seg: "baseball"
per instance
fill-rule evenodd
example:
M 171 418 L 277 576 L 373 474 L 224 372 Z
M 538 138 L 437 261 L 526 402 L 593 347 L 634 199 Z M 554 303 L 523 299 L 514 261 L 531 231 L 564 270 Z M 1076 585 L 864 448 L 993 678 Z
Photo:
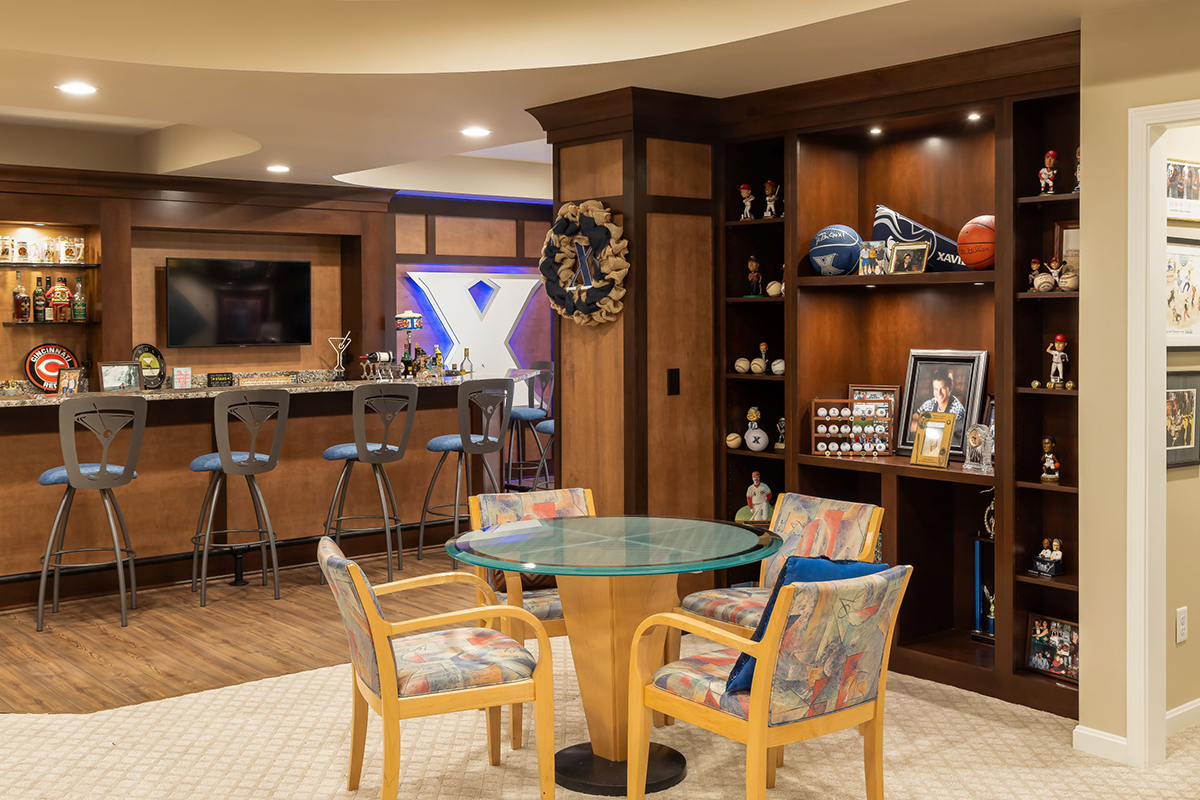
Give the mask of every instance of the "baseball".
M 777 281 L 770 281 L 766 287 L 766 292 L 769 297 L 776 297 L 782 295 L 783 287 L 781 283 Z
M 823 418 L 828 417 L 828 410 L 822 406 L 817 409 L 817 416 Z
M 862 452 L 863 448 L 862 444 L 856 442 L 852 446 L 852 450 L 857 453 Z
M 841 452 L 851 452 L 851 445 L 847 442 L 843 442 L 841 445 Z
M 825 424 L 821 424 L 817 426 L 817 433 L 822 435 L 827 433 L 827 428 Z
M 750 363 L 750 371 L 755 374 L 763 374 L 767 368 L 767 363 L 765 359 L 761 358 L 755 358 Z
M 852 413 L 850 408 L 846 407 L 841 409 L 840 413 L 842 417 L 851 417 Z
M 818 452 L 825 452 L 828 448 L 826 442 L 817 442 L 816 448 Z
M 771 372 L 776 375 L 783 375 L 785 371 L 785 365 L 783 359 L 776 359 L 771 364 Z
M 750 361 L 745 358 L 739 358 L 735 361 L 734 368 L 737 373 L 747 373 L 750 368 Z
M 741 447 L 742 443 L 742 437 L 738 433 L 734 432 L 728 434 L 726 438 L 726 444 L 729 449 L 737 449 Z

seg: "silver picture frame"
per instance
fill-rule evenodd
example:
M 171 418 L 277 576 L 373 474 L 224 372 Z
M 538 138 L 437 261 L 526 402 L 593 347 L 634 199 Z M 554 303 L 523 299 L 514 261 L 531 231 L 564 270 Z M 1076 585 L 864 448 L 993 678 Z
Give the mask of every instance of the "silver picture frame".
M 915 418 L 922 408 L 932 403 L 926 410 L 943 411 L 957 407 L 953 401 L 957 401 L 963 408 L 954 432 L 950 454 L 953 460 L 961 460 L 964 455 L 964 438 L 969 427 L 981 421 L 986 401 L 988 350 L 943 350 L 911 349 L 901 403 L 896 415 L 894 435 L 896 452 L 902 455 L 910 455 L 916 439 Z M 939 379 L 942 387 L 950 387 L 950 397 L 944 410 L 937 404 L 934 385 Z

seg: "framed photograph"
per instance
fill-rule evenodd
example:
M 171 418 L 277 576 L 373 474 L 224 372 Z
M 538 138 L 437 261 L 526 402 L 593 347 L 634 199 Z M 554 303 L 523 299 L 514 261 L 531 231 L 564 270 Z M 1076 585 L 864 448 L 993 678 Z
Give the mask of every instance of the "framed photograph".
M 1200 447 L 1195 430 L 1197 397 L 1200 393 L 1200 372 L 1170 371 L 1167 375 L 1166 406 L 1166 452 L 1168 468 L 1200 465 Z
M 1167 219 L 1191 221 L 1200 221 L 1200 164 L 1179 159 L 1167 158 Z
M 71 396 L 85 391 L 85 383 L 86 369 L 82 368 L 61 368 L 58 374 L 57 393 L 64 396 Z
M 923 273 L 925 269 L 929 246 L 928 242 L 913 242 L 909 243 L 898 243 L 892 246 L 888 270 L 890 274 L 915 273 Z
M 140 391 L 142 387 L 142 371 L 140 361 L 128 361 L 126 362 L 108 362 L 99 364 L 101 384 L 101 390 L 105 392 L 128 391 Z
M 1053 256 L 1057 258 L 1067 271 L 1079 272 L 1080 262 L 1080 233 L 1078 220 L 1060 220 L 1055 223 Z
M 903 400 L 896 415 L 898 423 L 896 450 L 903 455 L 910 454 L 916 440 L 919 415 L 923 412 L 953 413 L 957 418 L 950 450 L 951 456 L 961 458 L 963 454 L 963 439 L 967 428 L 983 418 L 987 380 L 988 352 L 984 350 L 910 350 L 909 361 Z
M 883 275 L 888 271 L 889 257 L 887 242 L 883 240 L 864 241 L 860 253 L 859 274 L 866 275 Z
M 945 468 L 949 462 L 951 442 L 955 434 L 958 417 L 952 412 L 923 411 L 918 414 L 916 439 L 909 462 L 918 465 Z
M 982 423 L 990 427 L 993 438 L 995 434 L 995 418 L 996 414 L 995 407 L 995 395 L 990 393 L 987 396 L 987 401 L 982 421 Z
M 174 367 L 172 373 L 172 387 L 176 389 L 187 389 L 192 387 L 192 368 L 188 367 Z
M 1027 639 L 1026 668 L 1076 684 L 1079 680 L 1079 625 L 1075 623 L 1043 615 L 1030 614 Z
M 1176 237 L 1168 237 L 1166 250 L 1167 268 L 1165 291 L 1166 301 L 1167 347 L 1173 349 L 1200 348 L 1200 289 L 1196 283 L 1200 278 L 1200 241 Z

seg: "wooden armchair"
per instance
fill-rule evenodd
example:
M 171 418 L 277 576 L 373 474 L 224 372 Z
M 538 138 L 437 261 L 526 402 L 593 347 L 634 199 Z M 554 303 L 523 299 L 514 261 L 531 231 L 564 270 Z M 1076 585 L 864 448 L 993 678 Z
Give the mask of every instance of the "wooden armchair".
M 658 711 L 747 745 L 746 800 L 763 800 L 774 783 L 774 772 L 783 746 L 858 725 L 864 740 L 864 764 L 868 800 L 883 800 L 882 745 L 887 667 L 896 618 L 912 567 L 898 566 L 873 575 L 839 581 L 789 584 L 781 589 L 761 640 L 757 642 L 693 615 L 671 613 L 652 615 L 639 626 L 632 645 L 629 700 L 628 799 L 644 799 L 652 711 Z M 650 674 L 654 638 L 643 634 L 658 625 L 697 634 L 727 648 L 673 662 Z M 725 691 L 730 672 L 742 652 L 757 660 L 749 691 Z
M 359 786 L 365 743 L 368 707 L 383 718 L 384 754 L 382 800 L 397 799 L 400 769 L 400 720 L 474 709 L 486 709 L 489 762 L 493 767 L 500 764 L 500 709 L 504 704 L 534 702 L 540 791 L 543 800 L 554 798 L 553 684 L 549 640 L 539 620 L 523 608 L 498 604 L 491 586 L 467 572 L 451 572 L 392 582 L 372 588 L 356 563 L 346 558 L 331 538 L 321 538 L 317 558 L 339 606 L 348 637 L 354 674 L 352 689 L 352 726 L 348 790 L 355 791 Z M 487 603 L 478 607 L 393 623 L 385 620 L 377 596 L 449 583 L 472 584 Z M 482 618 L 485 625 L 495 619 L 516 620 L 537 637 L 540 651 L 536 660 L 522 645 L 492 627 L 473 627 Z M 470 627 L 405 634 L 467 622 Z
M 574 488 L 501 494 L 485 494 L 469 497 L 470 529 L 477 530 L 501 523 L 540 518 L 595 516 L 595 506 L 591 490 Z M 498 588 L 502 585 L 505 591 L 496 593 L 497 602 L 526 610 L 539 619 L 548 637 L 565 636 L 567 632 L 561 601 L 553 576 L 529 575 L 512 571 L 499 572 L 476 566 L 475 572 L 481 579 Z M 510 716 L 510 735 L 512 749 L 520 749 L 522 745 L 522 706 L 518 703 L 512 706 Z M 520 643 L 530 635 L 516 619 L 503 622 L 503 631 Z M 531 579 L 540 580 L 542 585 L 527 589 L 525 583 Z M 483 596 L 480 592 L 479 601 L 483 605 Z

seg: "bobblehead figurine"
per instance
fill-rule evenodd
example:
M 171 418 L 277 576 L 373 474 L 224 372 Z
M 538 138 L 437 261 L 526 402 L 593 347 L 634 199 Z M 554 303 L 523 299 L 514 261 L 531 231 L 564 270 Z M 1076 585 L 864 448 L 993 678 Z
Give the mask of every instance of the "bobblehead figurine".
M 778 217 L 782 217 L 782 213 L 777 214 L 776 209 L 776 204 L 781 192 L 781 187 L 777 187 L 774 181 L 768 180 L 765 184 L 764 193 L 766 204 L 766 209 L 763 215 L 764 219 Z
M 1041 263 L 1039 259 L 1033 258 L 1030 263 L 1030 272 L 1028 276 L 1028 291 L 1032 292 L 1036 291 L 1035 285 L 1037 276 L 1041 273 Z
M 751 193 L 751 188 L 749 184 L 742 184 L 739 189 L 743 204 L 743 211 L 740 220 L 754 220 L 751 210 L 751 204 L 755 198 Z
M 1060 389 L 1064 387 L 1064 377 L 1065 363 L 1070 360 L 1065 351 L 1067 344 L 1064 334 L 1057 334 L 1052 342 L 1047 348 L 1046 352 L 1052 357 L 1052 363 L 1050 377 L 1047 383 L 1047 388 Z
M 749 290 L 747 296 L 752 297 L 760 297 L 765 296 L 763 278 L 758 259 L 752 255 L 748 261 L 748 268 L 749 272 L 748 276 Z
M 1056 150 L 1048 150 L 1044 157 L 1044 167 L 1040 170 L 1038 174 L 1040 185 L 1040 194 L 1045 195 L 1054 193 L 1054 182 L 1057 171 L 1055 167 L 1057 156 Z
M 756 452 L 760 452 L 766 449 L 769 443 L 769 438 L 766 432 L 758 427 L 758 421 L 762 416 L 759 408 L 755 406 L 749 409 L 747 413 L 748 427 L 743 437 L 744 442 L 747 448 Z
M 1055 438 L 1051 436 L 1045 436 L 1042 440 L 1042 448 L 1043 452 L 1041 464 L 1041 482 L 1048 483 L 1058 483 L 1060 478 L 1060 463 L 1054 453 L 1054 448 L 1056 444 Z
M 1052 257 L 1048 266 L 1049 273 L 1054 282 L 1054 288 L 1056 289 L 1060 288 L 1060 278 L 1063 266 L 1056 257 Z
M 1081 152 L 1081 148 L 1077 146 L 1076 155 L 1076 164 L 1075 171 L 1076 185 L 1072 192 L 1079 194 L 1080 190 Z
M 785 435 L 786 421 L 784 417 L 780 417 L 776 424 L 778 434 L 778 438 L 774 445 L 774 449 L 781 451 L 786 450 L 785 441 Z
M 772 491 L 769 486 L 761 481 L 760 471 L 753 471 L 752 476 L 752 484 L 746 489 L 747 505 L 751 511 L 750 520 L 766 522 L 770 520 L 772 509 L 771 505 Z

